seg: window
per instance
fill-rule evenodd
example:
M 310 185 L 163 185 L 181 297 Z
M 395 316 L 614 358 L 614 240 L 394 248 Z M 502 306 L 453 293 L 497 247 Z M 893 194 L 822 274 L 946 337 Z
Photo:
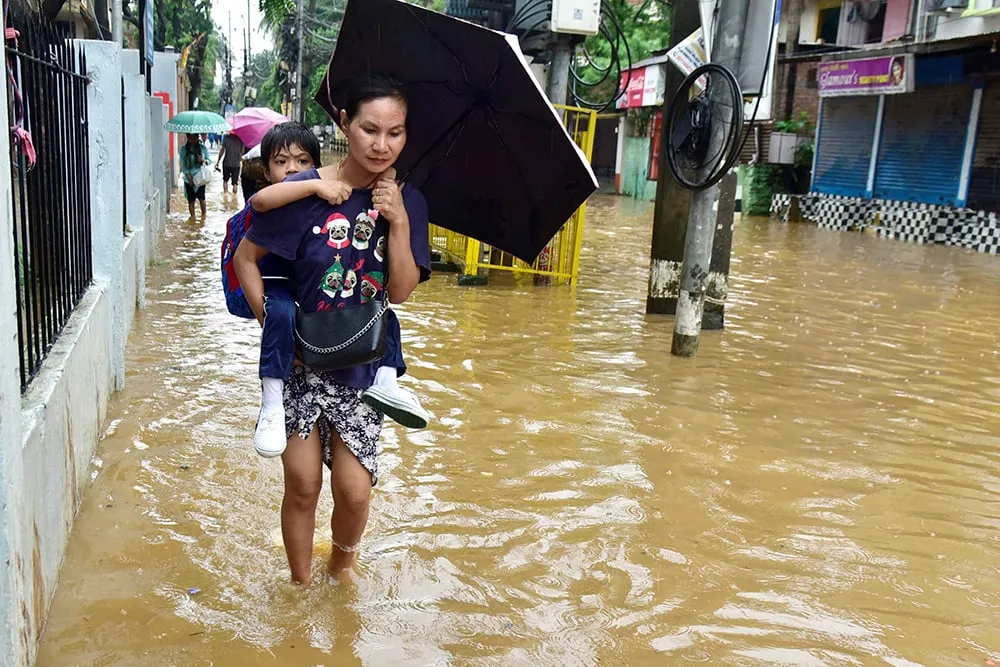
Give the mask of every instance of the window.
M 827 44 L 836 44 L 838 35 L 841 12 L 841 5 L 824 8 L 819 9 L 817 21 L 817 41 Z
M 874 17 L 868 22 L 865 43 L 878 43 L 882 41 L 883 32 L 886 16 L 887 3 L 883 2 Z
M 817 68 L 813 67 L 808 70 L 806 76 L 806 89 L 818 89 Z

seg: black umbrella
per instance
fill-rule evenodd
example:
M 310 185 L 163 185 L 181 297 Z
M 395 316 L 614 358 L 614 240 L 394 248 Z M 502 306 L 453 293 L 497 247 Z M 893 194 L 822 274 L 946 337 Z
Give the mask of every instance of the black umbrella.
M 316 100 L 336 119 L 348 82 L 375 72 L 393 77 L 405 85 L 409 97 L 408 142 L 396 165 L 398 177 L 420 188 L 427 199 L 431 222 L 497 247 L 530 263 L 579 206 L 597 189 L 597 181 L 583 154 L 572 141 L 523 60 L 516 38 L 397 0 L 349 0 L 327 75 L 316 94 Z

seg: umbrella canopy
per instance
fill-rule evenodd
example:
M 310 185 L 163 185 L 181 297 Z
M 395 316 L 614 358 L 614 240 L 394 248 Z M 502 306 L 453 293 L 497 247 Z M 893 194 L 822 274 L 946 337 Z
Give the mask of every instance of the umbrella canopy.
M 193 110 L 179 112 L 163 125 L 169 132 L 194 134 L 229 131 L 230 127 L 224 118 L 220 115 L 209 111 Z
M 288 118 L 269 108 L 263 107 L 247 107 L 232 116 L 229 120 L 233 133 L 240 138 L 244 145 L 248 147 L 258 146 L 267 131 L 278 124 L 289 122 Z
M 396 0 L 349 0 L 328 73 L 315 98 L 335 119 L 351 80 L 374 73 L 392 76 L 404 84 L 409 98 L 407 144 L 395 167 L 401 178 L 420 188 L 427 199 L 431 221 L 509 252 L 530 263 L 579 206 L 597 189 L 597 181 L 585 157 L 569 136 L 523 59 L 516 38 Z

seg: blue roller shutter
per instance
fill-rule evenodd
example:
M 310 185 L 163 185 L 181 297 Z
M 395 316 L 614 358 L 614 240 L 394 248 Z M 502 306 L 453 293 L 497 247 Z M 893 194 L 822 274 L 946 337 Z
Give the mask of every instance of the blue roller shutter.
M 878 100 L 876 96 L 854 96 L 850 97 L 832 97 L 823 99 L 813 185 L 813 190 L 827 194 L 863 197 L 866 193 L 871 151 L 874 135 Z
M 886 99 L 874 188 L 874 197 L 882 199 L 949 205 L 956 205 L 967 128 L 973 92 L 972 85 L 958 85 L 925 88 L 909 94 L 889 95 Z

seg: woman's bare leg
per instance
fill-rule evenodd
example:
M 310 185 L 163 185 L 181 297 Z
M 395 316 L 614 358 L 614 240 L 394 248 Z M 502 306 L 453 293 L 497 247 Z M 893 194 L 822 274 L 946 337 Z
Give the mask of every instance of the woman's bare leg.
M 339 435 L 335 435 L 333 445 L 333 462 L 331 483 L 334 500 L 334 508 L 331 520 L 332 539 L 333 545 L 328 563 L 328 573 L 335 575 L 351 566 L 354 560 L 354 551 L 345 551 L 342 547 L 354 547 L 359 543 L 368 519 L 372 477 L 345 445 Z
M 289 439 L 282 460 L 284 471 L 284 493 L 281 510 L 281 523 L 283 540 L 293 581 L 308 585 L 310 581 L 313 543 L 318 500 L 322 489 L 322 454 L 318 430 L 316 427 L 305 441 L 296 435 Z

